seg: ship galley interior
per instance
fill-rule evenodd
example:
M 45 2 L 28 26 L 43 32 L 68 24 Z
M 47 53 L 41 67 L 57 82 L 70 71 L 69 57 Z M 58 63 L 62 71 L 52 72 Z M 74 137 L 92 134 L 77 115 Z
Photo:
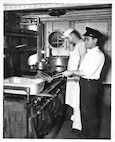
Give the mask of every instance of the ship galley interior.
M 84 3 L 31 3 L 3 3 L 4 32 L 3 59 L 4 64 L 3 85 L 3 139 L 14 139 L 18 138 L 29 139 L 98 139 L 111 139 L 111 66 L 112 44 L 112 4 Z M 98 63 L 103 65 L 99 69 L 98 83 L 99 81 L 98 92 L 94 95 L 95 89 L 90 90 L 92 86 L 96 87 L 97 79 L 91 78 L 81 74 L 80 69 L 86 68 L 86 73 L 90 72 L 96 67 Z M 73 107 L 66 102 L 68 93 L 72 97 L 74 93 L 76 95 L 71 99 L 75 107 Z M 98 129 L 93 126 L 93 120 L 95 117 L 99 124 Z M 71 93 L 67 90 L 68 89 L 68 81 L 77 83 L 70 87 Z M 82 61 L 81 58 L 80 49 L 86 49 Z M 84 87 L 87 91 L 89 88 L 89 94 L 85 95 Z M 71 67 L 69 66 L 70 58 L 73 59 Z M 93 109 L 95 109 L 98 115 L 94 117 L 94 113 Z M 94 46 L 88 44 L 90 39 Z M 95 130 L 98 134 L 98 136 L 94 136 Z M 82 81 L 84 81 L 85 87 L 82 86 Z M 78 61 L 78 66 L 76 69 L 75 67 Z M 87 137 L 86 132 L 91 136 Z M 74 89 L 79 89 L 75 93 Z M 99 33 L 101 33 L 101 37 L 99 37 Z M 78 54 L 79 56 L 79 63 L 78 60 Z M 88 63 L 92 61 L 92 64 Z

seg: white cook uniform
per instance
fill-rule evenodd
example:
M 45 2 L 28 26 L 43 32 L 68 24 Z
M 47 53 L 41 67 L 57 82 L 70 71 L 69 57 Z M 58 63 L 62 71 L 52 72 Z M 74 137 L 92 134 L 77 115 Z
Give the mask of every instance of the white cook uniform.
M 81 121 L 80 112 L 80 92 L 79 81 L 75 81 L 74 78 L 67 78 L 66 88 L 66 92 L 65 103 L 69 105 L 73 108 L 73 112 L 72 119 L 73 121 L 72 128 L 80 130 L 82 129 Z M 78 47 L 79 49 L 81 45 L 82 46 L 85 46 L 84 41 L 80 40 L 79 43 L 76 44 L 74 50 L 69 52 L 71 53 L 70 54 L 68 64 L 67 70 L 77 70 L 78 68 L 79 63 L 80 59 L 80 55 Z

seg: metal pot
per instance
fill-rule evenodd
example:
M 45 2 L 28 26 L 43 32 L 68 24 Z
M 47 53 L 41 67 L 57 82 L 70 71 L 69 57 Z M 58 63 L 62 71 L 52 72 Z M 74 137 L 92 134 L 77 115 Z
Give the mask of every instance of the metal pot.
M 49 65 L 56 66 L 67 66 L 68 60 L 68 56 L 53 56 L 49 58 Z
M 38 64 L 38 69 L 41 70 L 45 70 L 46 68 L 46 63 L 42 61 L 41 60 Z
M 55 70 L 53 71 L 61 72 L 65 70 L 66 70 L 68 62 L 68 56 L 53 56 L 51 57 L 50 57 L 48 62 L 49 64 L 49 68 L 53 68 Z

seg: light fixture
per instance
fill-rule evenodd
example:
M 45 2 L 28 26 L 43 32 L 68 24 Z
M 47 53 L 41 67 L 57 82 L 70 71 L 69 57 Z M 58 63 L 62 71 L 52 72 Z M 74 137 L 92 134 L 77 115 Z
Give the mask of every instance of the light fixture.
M 49 15 L 52 16 L 58 16 L 58 17 L 62 15 L 66 15 L 64 14 L 66 13 L 64 9 L 49 9 Z

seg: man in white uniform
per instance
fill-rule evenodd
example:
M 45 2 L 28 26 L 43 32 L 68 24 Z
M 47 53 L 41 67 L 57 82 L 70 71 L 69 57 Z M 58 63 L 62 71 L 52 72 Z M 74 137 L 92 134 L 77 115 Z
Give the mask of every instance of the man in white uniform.
M 87 53 L 86 53 L 84 58 L 79 68 L 79 70 L 73 71 L 65 71 L 63 74 L 68 77 L 72 75 L 75 76 L 79 76 L 81 77 L 80 82 L 80 104 L 82 123 L 82 127 L 83 125 L 82 131 L 84 135 L 88 138 L 98 138 L 99 134 L 98 125 L 99 125 L 98 120 L 96 106 L 96 98 L 98 91 L 98 81 L 100 77 L 100 74 L 104 64 L 105 58 L 104 54 L 102 52 L 99 48 L 98 43 L 99 40 L 102 35 L 100 32 L 94 29 L 87 27 L 86 28 L 86 32 L 84 35 L 85 44 L 87 49 Z
M 82 129 L 80 113 L 80 92 L 79 81 L 79 77 L 69 77 L 71 78 L 67 78 L 66 88 L 66 92 L 65 103 L 68 105 L 73 108 L 73 114 L 71 118 L 72 122 L 73 121 L 72 125 L 72 129 L 73 131 L 77 130 L 81 130 Z M 65 37 L 67 38 L 70 45 L 69 50 L 70 51 L 69 54 L 70 54 L 69 57 L 68 65 L 67 69 L 70 70 L 77 70 L 78 68 L 78 67 L 82 61 L 86 52 L 85 43 L 81 38 L 80 34 L 75 30 L 71 28 L 67 30 L 64 34 Z

